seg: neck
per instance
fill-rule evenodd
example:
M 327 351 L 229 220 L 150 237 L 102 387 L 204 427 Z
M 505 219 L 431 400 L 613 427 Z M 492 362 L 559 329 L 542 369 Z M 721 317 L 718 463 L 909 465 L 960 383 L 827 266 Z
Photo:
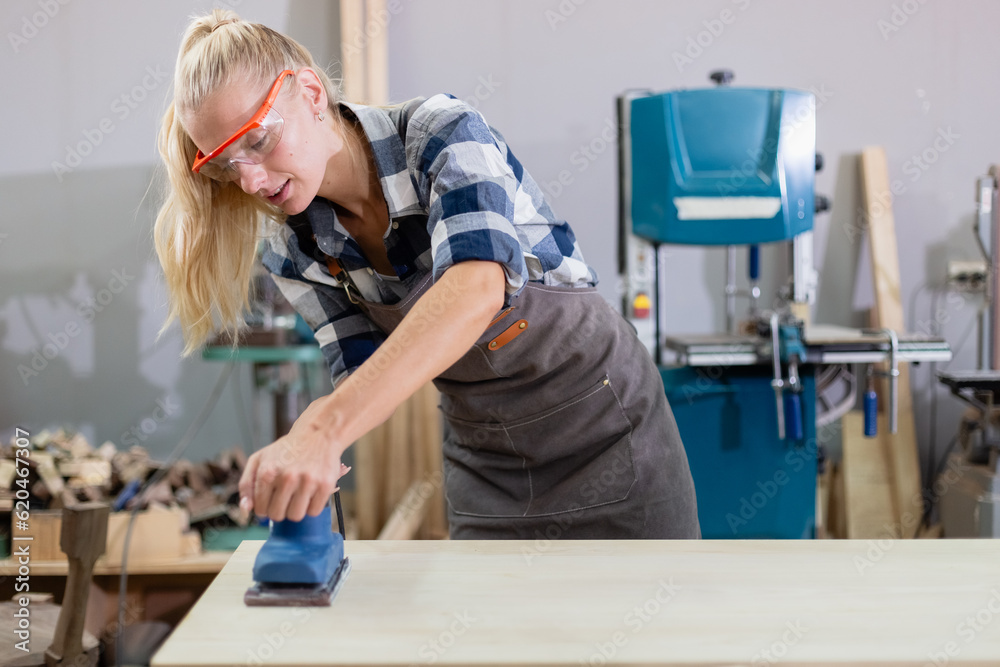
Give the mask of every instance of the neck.
M 342 136 L 337 130 L 339 149 L 335 147 L 332 157 L 328 162 L 325 178 L 318 194 L 361 218 L 365 217 L 365 212 L 384 205 L 384 199 L 375 165 L 371 147 L 359 123 L 344 117 L 342 125 L 344 132 Z

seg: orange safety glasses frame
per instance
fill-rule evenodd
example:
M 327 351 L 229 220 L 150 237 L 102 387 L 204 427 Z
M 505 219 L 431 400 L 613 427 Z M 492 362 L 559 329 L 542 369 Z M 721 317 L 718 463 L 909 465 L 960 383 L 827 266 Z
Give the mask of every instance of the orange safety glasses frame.
M 192 171 L 198 173 L 206 163 L 217 157 L 227 148 L 251 130 L 260 126 L 261 122 L 270 111 L 279 93 L 284 80 L 286 76 L 294 76 L 295 72 L 291 70 L 284 70 L 279 75 L 272 86 L 263 104 L 253 117 L 234 134 L 217 148 L 207 155 L 202 154 L 200 149 L 197 153 L 193 164 Z

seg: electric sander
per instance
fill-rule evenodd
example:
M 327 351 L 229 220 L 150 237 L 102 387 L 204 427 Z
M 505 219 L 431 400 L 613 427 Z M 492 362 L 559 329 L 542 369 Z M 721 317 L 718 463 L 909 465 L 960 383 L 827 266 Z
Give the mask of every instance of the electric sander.
M 344 553 L 344 524 L 338 491 L 334 496 L 340 533 L 333 533 L 331 508 L 328 504 L 318 516 L 306 516 L 300 521 L 283 520 L 271 523 L 269 536 L 257 555 L 253 569 L 254 584 L 245 592 L 244 601 L 247 606 L 329 606 L 339 590 L 350 571 L 350 562 Z

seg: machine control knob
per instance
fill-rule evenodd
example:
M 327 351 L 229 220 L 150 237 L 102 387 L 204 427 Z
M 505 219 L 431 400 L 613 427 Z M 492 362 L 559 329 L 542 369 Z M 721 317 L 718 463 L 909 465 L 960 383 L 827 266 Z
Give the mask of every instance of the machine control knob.
M 815 171 L 818 172 L 822 171 L 824 164 L 824 156 L 820 153 L 815 153 Z
M 820 213 L 825 212 L 830 210 L 831 206 L 830 201 L 828 197 L 824 195 L 820 195 L 816 194 L 814 202 L 814 213 Z
M 709 77 L 716 85 L 721 86 L 729 85 L 734 80 L 734 74 L 732 70 L 717 70 L 712 72 L 711 72 Z

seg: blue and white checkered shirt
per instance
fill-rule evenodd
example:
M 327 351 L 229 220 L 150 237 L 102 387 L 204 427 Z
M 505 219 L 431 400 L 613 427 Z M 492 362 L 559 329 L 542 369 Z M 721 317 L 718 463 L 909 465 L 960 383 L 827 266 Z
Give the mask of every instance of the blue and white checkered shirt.
M 478 111 L 449 95 L 438 95 L 389 108 L 345 104 L 342 108 L 356 116 L 371 143 L 391 222 L 383 240 L 397 276 L 387 277 L 375 272 L 338 218 L 330 202 L 318 196 L 303 213 L 288 217 L 275 236 L 268 240 L 262 259 L 282 293 L 311 327 L 323 351 L 335 384 L 365 361 L 386 337 L 347 297 L 342 285 L 329 274 L 325 255 L 336 258 L 364 299 L 377 303 L 394 304 L 431 271 L 436 281 L 452 264 L 472 259 L 500 262 L 505 271 L 508 300 L 530 280 L 552 285 L 584 287 L 597 284 L 597 274 L 586 264 L 570 226 L 555 216 L 535 181 L 512 154 L 500 133 L 489 126 Z

